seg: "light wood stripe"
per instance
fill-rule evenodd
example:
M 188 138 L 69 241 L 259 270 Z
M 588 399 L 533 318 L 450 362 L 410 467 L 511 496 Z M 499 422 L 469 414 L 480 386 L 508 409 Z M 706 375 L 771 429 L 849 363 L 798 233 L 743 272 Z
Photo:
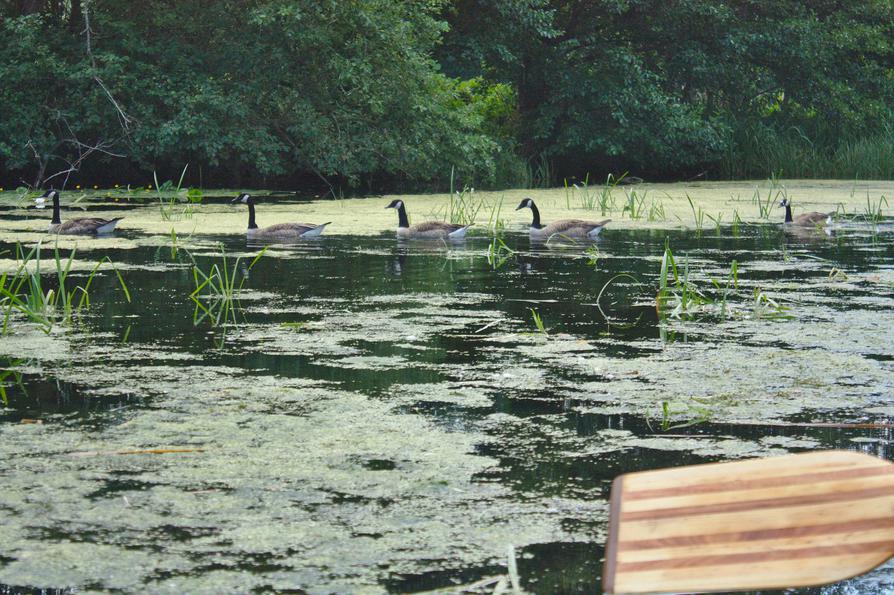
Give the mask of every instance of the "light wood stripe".
M 690 466 L 685 468 L 685 474 L 678 467 L 652 471 L 638 472 L 625 475 L 625 489 L 631 491 L 669 487 L 684 487 L 716 482 L 720 479 L 734 478 L 738 479 L 768 477 L 783 475 L 791 475 L 796 469 L 807 469 L 811 472 L 819 472 L 860 468 L 871 466 L 883 466 L 887 464 L 884 460 L 852 452 L 830 451 L 824 451 L 759 459 L 750 459 L 741 461 Z
M 784 528 L 799 525 L 810 526 L 833 520 L 837 522 L 857 521 L 886 514 L 894 516 L 894 487 L 890 494 L 857 502 L 835 502 L 788 508 L 782 508 L 769 511 L 757 508 L 732 514 L 719 514 L 687 517 L 683 523 L 679 517 L 629 522 L 623 523 L 620 527 L 620 541 L 626 541 L 657 538 L 667 536 L 703 535 L 743 530 L 760 530 Z
M 624 512 L 671 509 L 687 506 L 704 506 L 738 502 L 763 501 L 769 497 L 778 498 L 795 498 L 808 494 L 812 496 L 839 492 L 843 490 L 851 491 L 868 489 L 889 485 L 894 475 L 883 475 L 839 481 L 831 481 L 771 488 L 715 492 L 685 496 L 678 495 L 670 497 L 628 501 L 625 497 Z
M 667 568 L 685 568 L 689 569 L 708 566 L 752 564 L 776 560 L 785 560 L 818 558 L 833 556 L 869 554 L 884 552 L 889 552 L 894 545 L 891 540 L 852 544 L 841 544 L 797 549 L 757 552 L 727 555 L 704 555 L 693 557 L 653 560 L 627 563 L 619 561 L 617 568 L 617 572 L 631 573 L 641 571 L 652 571 Z
M 707 555 L 714 556 L 731 556 L 761 552 L 774 552 L 834 545 L 839 543 L 860 544 L 871 542 L 889 542 L 894 549 L 894 531 L 886 528 L 864 531 L 842 532 L 831 535 L 821 535 L 785 537 L 760 541 L 737 541 L 704 545 L 697 544 L 665 548 L 656 548 L 640 550 L 629 550 L 619 553 L 618 560 L 625 563 L 642 562 L 667 559 L 682 559 Z
M 617 547 L 618 552 L 622 554 L 631 551 L 643 551 L 648 549 L 681 547 L 697 545 L 702 546 L 735 542 L 744 542 L 831 535 L 878 529 L 894 529 L 894 517 L 890 516 L 808 526 L 798 525 L 789 527 L 720 533 L 670 536 L 661 538 L 620 541 Z
M 831 502 L 840 502 L 853 501 L 891 494 L 892 489 L 890 485 L 880 487 L 813 495 L 806 495 L 795 497 L 771 498 L 741 502 L 730 502 L 710 505 L 687 506 L 672 508 L 622 512 L 621 517 L 622 522 L 679 517 L 685 517 L 752 510 L 757 507 L 764 509 L 794 507 Z
M 741 479 L 723 482 L 707 483 L 699 485 L 683 486 L 655 489 L 644 489 L 625 492 L 624 502 L 640 500 L 730 491 L 752 490 L 808 484 L 889 475 L 894 473 L 894 466 L 886 465 L 869 467 L 850 469 L 843 469 L 832 471 L 799 475 L 785 475 L 767 478 Z

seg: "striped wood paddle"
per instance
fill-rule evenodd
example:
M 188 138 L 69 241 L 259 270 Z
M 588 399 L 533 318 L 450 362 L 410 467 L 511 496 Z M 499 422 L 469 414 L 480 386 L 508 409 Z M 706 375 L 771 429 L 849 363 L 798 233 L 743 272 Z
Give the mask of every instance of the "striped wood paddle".
M 603 575 L 603 590 L 608 593 L 701 592 L 783 588 L 824 584 L 848 578 L 868 571 L 894 555 L 894 464 L 875 457 L 846 451 L 822 451 L 771 458 L 683 467 L 622 475 L 612 485 L 610 526 Z

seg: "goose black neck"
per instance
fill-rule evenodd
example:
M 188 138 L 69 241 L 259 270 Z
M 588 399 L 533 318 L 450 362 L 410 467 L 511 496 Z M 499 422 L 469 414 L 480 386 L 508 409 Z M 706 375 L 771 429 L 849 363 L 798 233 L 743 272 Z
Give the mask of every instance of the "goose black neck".
M 247 204 L 249 211 L 249 216 L 248 229 L 257 229 L 258 227 L 256 223 L 255 216 L 255 207 L 253 201 L 248 201 Z
M 54 192 L 53 197 L 53 213 L 52 224 L 61 224 L 60 202 L 58 194 Z
M 785 216 L 785 222 L 788 223 L 794 222 L 793 221 L 792 213 L 791 209 L 790 204 L 786 204 L 785 207 L 786 211 Z
M 409 228 L 409 223 L 405 207 L 402 203 L 397 209 L 399 220 L 399 227 L 404 228 Z
M 539 229 L 544 228 L 540 221 L 540 214 L 538 209 L 535 204 L 531 202 L 530 208 L 532 212 L 533 218 L 531 226 L 532 228 Z

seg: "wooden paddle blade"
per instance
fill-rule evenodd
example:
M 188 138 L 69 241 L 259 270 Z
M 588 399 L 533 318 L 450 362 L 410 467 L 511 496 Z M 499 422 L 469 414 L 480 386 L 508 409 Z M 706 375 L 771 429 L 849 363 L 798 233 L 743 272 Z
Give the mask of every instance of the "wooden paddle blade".
M 622 475 L 616 478 L 612 488 L 610 525 L 603 576 L 603 590 L 608 593 L 700 592 L 768 589 L 818 585 L 841 580 L 866 572 L 894 555 L 894 464 L 875 457 L 846 451 L 824 451 L 770 458 L 683 467 Z

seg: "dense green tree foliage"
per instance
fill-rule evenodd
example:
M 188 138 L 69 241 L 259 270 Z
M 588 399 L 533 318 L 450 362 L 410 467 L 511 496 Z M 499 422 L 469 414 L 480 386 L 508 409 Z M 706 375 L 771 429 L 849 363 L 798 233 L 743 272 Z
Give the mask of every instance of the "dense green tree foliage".
M 192 163 L 191 172 L 204 171 L 206 184 L 316 185 L 328 189 L 443 188 L 453 170 L 463 183 L 502 186 L 561 181 L 563 176 L 629 171 L 652 178 L 790 175 L 866 177 L 888 175 L 878 150 L 894 141 L 894 7 L 890 1 L 865 3 L 735 0 L 437 0 L 180 0 L 0 0 L 0 183 L 60 184 L 70 177 L 108 183 L 158 170 L 164 175 Z

